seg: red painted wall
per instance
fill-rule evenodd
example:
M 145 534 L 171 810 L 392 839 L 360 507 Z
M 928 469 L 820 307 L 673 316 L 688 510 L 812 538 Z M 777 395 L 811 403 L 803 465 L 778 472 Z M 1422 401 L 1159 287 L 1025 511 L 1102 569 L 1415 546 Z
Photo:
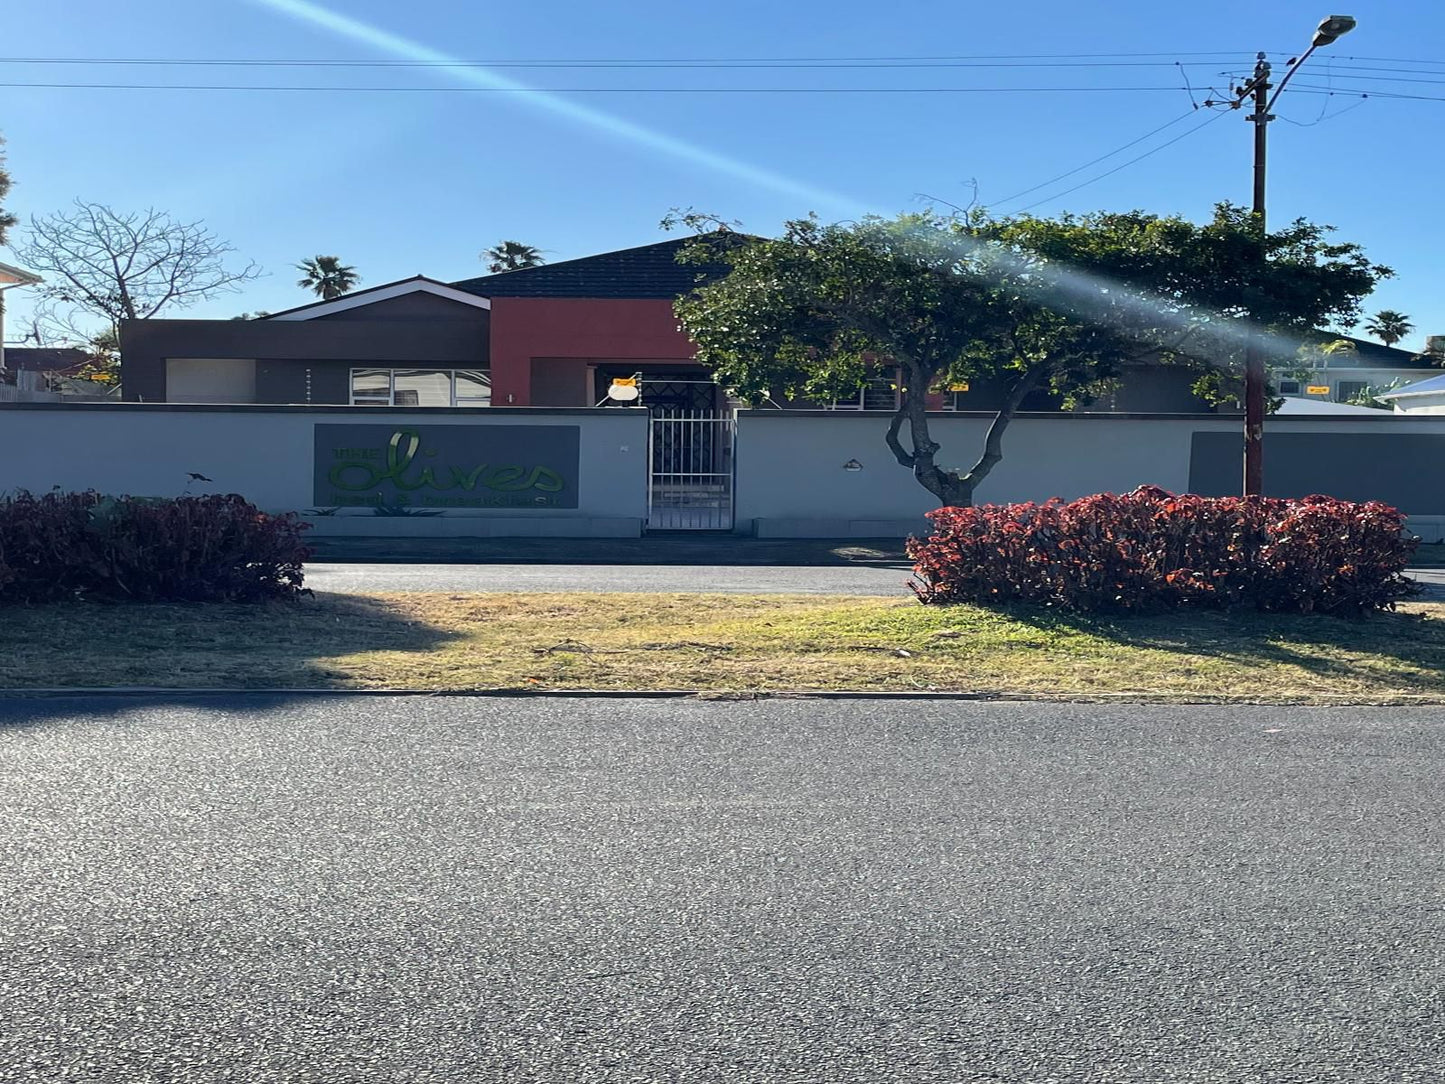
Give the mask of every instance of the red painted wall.
M 572 358 L 640 361 L 690 359 L 694 353 L 693 343 L 680 331 L 669 300 L 626 300 L 519 298 L 493 298 L 491 311 L 490 354 L 493 405 L 530 405 L 531 358 Z

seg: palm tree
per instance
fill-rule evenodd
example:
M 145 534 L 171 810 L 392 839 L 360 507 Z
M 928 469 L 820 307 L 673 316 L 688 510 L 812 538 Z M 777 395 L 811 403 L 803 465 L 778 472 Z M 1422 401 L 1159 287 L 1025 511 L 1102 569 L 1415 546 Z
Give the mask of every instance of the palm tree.
M 529 268 L 539 266 L 546 262 L 539 250 L 532 246 L 511 240 L 506 240 L 483 252 L 481 258 L 487 260 L 489 271 L 500 272 Z
M 1393 310 L 1381 310 L 1373 315 L 1365 325 L 1366 331 L 1377 338 L 1387 346 L 1391 347 L 1414 331 L 1414 326 L 1406 315 Z
M 330 300 L 353 290 L 361 280 L 354 267 L 340 264 L 339 257 L 319 255 L 294 266 L 305 273 L 296 285 L 312 290 L 324 300 Z

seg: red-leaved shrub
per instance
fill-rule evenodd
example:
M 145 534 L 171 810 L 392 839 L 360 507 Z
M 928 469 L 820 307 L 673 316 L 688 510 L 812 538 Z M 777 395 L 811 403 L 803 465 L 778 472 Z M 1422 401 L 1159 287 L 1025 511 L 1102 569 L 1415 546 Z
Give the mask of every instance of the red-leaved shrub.
M 907 552 L 915 562 L 914 590 L 924 603 L 1033 603 L 1081 612 L 1146 612 L 1190 608 L 1254 608 L 1262 611 L 1355 614 L 1390 608 L 1417 589 L 1402 573 L 1419 540 L 1405 534 L 1405 516 L 1381 502 L 1354 503 L 1317 495 L 1297 500 L 1176 496 L 1156 487 L 1142 487 L 1127 495 L 1101 494 L 1072 501 L 940 509 L 928 514 L 935 531 L 928 539 L 910 539 Z
M 34 495 L 22 492 L 0 501 L 0 602 L 36 603 L 76 598 L 149 601 L 247 601 L 293 597 L 303 589 L 303 562 L 310 555 L 301 538 L 307 526 L 294 515 L 267 515 L 238 495 L 161 498 L 104 497 L 93 492 Z

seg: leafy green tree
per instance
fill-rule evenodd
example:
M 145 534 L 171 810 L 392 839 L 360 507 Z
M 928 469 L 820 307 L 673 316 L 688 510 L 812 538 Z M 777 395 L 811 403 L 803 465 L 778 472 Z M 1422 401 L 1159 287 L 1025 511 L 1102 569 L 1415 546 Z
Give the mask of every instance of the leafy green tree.
M 534 247 L 514 240 L 505 240 L 482 253 L 482 259 L 488 260 L 488 269 L 492 272 L 501 272 L 541 266 L 546 262 L 540 251 Z
M 857 391 L 871 366 L 885 362 L 901 370 L 899 405 L 884 437 L 895 459 L 944 505 L 968 505 L 976 488 L 1002 459 L 1002 435 L 1029 392 L 1046 388 L 1073 405 L 1115 386 L 1129 364 L 1183 364 L 1204 373 L 1237 368 L 1248 321 L 1297 336 L 1332 321 L 1352 322 L 1362 299 L 1389 269 L 1371 264 L 1357 245 L 1329 243 L 1328 229 L 1301 221 L 1263 237 L 1250 213 L 1223 204 L 1205 226 L 1141 212 L 995 220 L 976 214 L 947 219 L 928 213 L 828 226 L 813 218 L 790 221 L 779 239 L 748 238 L 721 227 L 716 219 L 690 214 L 664 222 L 710 228 L 681 258 L 729 268 L 722 276 L 674 303 L 682 326 L 698 346 L 697 358 L 748 402 L 779 395 L 816 400 Z M 958 381 L 1000 388 L 1002 400 L 975 462 L 967 469 L 940 466 L 926 411 L 928 391 Z
M 85 344 L 87 356 L 84 366 L 77 374 L 78 378 L 92 381 L 108 387 L 116 387 L 120 382 L 120 352 L 118 334 L 111 328 L 107 328 L 92 336 Z
M 330 300 L 349 292 L 359 284 L 361 279 L 354 267 L 341 264 L 338 256 L 318 255 L 294 266 L 304 274 L 296 285 L 311 290 L 324 300 Z
M 1392 347 L 1411 333 L 1414 329 L 1414 325 L 1406 315 L 1394 310 L 1379 310 L 1365 324 L 1366 331 L 1378 339 L 1387 347 Z
M 15 215 L 6 211 L 3 205 L 3 201 L 8 194 L 12 185 L 10 174 L 6 168 L 5 157 L 3 151 L 4 139 L 0 136 L 0 247 L 6 244 L 8 230 L 15 225 L 17 220 Z

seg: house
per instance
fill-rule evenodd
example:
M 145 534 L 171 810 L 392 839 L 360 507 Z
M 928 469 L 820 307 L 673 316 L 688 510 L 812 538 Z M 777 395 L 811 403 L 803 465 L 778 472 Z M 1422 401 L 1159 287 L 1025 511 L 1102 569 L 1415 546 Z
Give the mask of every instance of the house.
M 1339 349 L 1322 351 L 1313 363 L 1294 361 L 1271 366 L 1271 377 L 1281 395 L 1305 397 L 1343 403 L 1356 398 L 1368 389 L 1384 389 L 1393 384 L 1415 382 L 1439 368 L 1439 358 L 1429 353 L 1421 354 L 1348 336 L 1337 336 L 1335 341 L 1346 345 Z
M 4 354 L 5 366 L 12 371 L 42 373 L 64 378 L 73 378 L 88 364 L 89 356 L 85 350 L 72 347 L 10 347 Z
M 33 273 L 11 265 L 0 263 L 0 372 L 6 368 L 4 343 L 5 339 L 4 326 L 4 292 L 12 288 L 36 285 L 42 282 L 41 278 Z
M 648 405 L 710 411 L 723 405 L 722 393 L 693 359 L 693 344 L 680 332 L 671 302 L 712 271 L 676 262 L 677 252 L 693 238 L 681 239 L 448 283 L 421 275 L 250 320 L 155 320 L 123 322 L 121 329 L 122 396 L 130 401 L 475 407 L 482 406 L 592 407 L 603 401 L 613 378 L 642 376 Z
M 1415 416 L 1430 415 L 1445 415 L 1445 374 L 1440 374 L 1377 396 L 1381 400 L 1389 403 L 1395 413 Z

